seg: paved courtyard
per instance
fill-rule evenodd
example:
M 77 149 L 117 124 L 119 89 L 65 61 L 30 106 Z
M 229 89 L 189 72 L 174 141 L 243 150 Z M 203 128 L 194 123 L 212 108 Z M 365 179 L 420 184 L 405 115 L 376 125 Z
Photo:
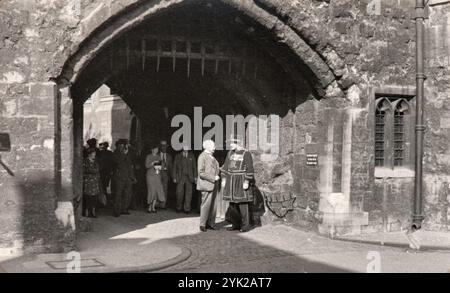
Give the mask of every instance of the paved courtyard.
M 392 247 L 335 240 L 320 236 L 315 233 L 302 231 L 288 226 L 280 225 L 270 225 L 256 228 L 247 233 L 231 232 L 224 229 L 225 223 L 218 223 L 221 230 L 202 233 L 198 230 L 198 215 L 193 213 L 189 216 L 177 214 L 171 211 L 161 211 L 156 214 L 147 214 L 143 212 L 134 212 L 130 217 L 122 217 L 118 219 L 108 216 L 95 220 L 94 227 L 106 225 L 116 227 L 120 233 L 113 238 L 118 239 L 133 239 L 140 238 L 140 243 L 152 243 L 167 242 L 190 250 L 191 254 L 188 259 L 160 271 L 167 272 L 259 272 L 264 273 L 291 272 L 365 272 L 378 269 L 375 265 L 379 254 L 380 272 L 450 272 L 450 251 L 443 250 L 419 252 L 412 251 L 406 247 Z
M 198 228 L 199 214 L 184 215 L 168 210 L 152 214 L 141 211 L 133 211 L 131 215 L 116 218 L 107 213 L 100 213 L 100 218 L 92 220 L 92 231 L 80 233 L 77 243 L 77 250 L 82 261 L 81 272 L 161 272 L 193 273 L 202 272 L 239 273 L 249 272 L 258 273 L 267 273 L 362 272 L 407 272 L 411 273 L 428 272 L 445 273 L 450 271 L 450 246 L 439 249 L 428 249 L 416 252 L 401 244 L 392 246 L 363 243 L 354 240 L 348 241 L 334 240 L 318 235 L 313 232 L 303 231 L 284 225 L 268 225 L 256 228 L 247 233 L 231 232 L 225 229 L 226 223 L 218 223 L 220 230 L 200 232 Z M 66 272 L 69 264 L 68 254 L 43 254 L 4 259 L 0 258 L 0 272 Z M 364 242 L 365 237 L 359 239 Z

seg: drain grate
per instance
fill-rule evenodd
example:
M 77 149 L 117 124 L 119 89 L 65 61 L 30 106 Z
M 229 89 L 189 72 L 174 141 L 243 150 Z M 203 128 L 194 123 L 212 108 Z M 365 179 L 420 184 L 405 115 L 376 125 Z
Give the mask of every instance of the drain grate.
M 69 267 L 67 266 L 72 266 L 73 262 L 72 260 L 63 260 L 61 261 L 47 261 L 46 264 L 53 269 L 58 270 L 66 269 Z M 92 258 L 93 259 L 81 259 L 80 262 L 80 268 L 105 267 L 104 266 L 106 265 L 96 259 Z

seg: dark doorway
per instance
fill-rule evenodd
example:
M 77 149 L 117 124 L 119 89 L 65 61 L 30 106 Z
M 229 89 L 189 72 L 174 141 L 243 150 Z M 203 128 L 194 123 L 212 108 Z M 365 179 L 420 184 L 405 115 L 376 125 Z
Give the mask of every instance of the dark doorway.
M 113 41 L 89 63 L 72 87 L 72 96 L 78 99 L 85 99 L 102 84 L 106 85 L 128 105 L 134 116 L 131 121 L 129 137 L 139 141 L 141 163 L 151 146 L 156 144 L 161 140 L 171 141 L 172 134 L 178 129 L 171 126 L 172 119 L 179 115 L 185 115 L 191 121 L 195 120 L 195 108 L 202 108 L 201 122 L 207 115 L 215 115 L 226 121 L 226 115 L 263 115 L 274 114 L 284 117 L 306 100 L 319 97 L 315 90 L 316 81 L 310 69 L 290 49 L 259 24 L 234 8 L 227 6 L 220 1 L 190 2 L 180 5 L 175 9 L 164 10 Z M 220 163 L 224 161 L 226 153 L 224 140 L 216 142 L 220 145 L 216 155 Z M 174 187 L 172 183 L 169 192 L 169 207 L 174 207 Z M 193 206 L 199 206 L 198 194 L 193 195 Z M 211 127 L 201 126 L 201 134 L 206 133 Z M 201 150 L 192 145 L 197 158 Z M 192 132 L 193 138 L 198 130 L 193 123 Z M 174 156 L 177 150 L 171 149 L 170 153 Z M 222 138 L 226 138 L 225 128 Z

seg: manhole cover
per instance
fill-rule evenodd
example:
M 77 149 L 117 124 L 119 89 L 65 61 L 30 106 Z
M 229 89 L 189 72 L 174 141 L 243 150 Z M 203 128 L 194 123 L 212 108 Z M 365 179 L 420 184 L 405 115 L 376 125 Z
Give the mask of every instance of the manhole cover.
M 68 265 L 70 266 L 74 265 L 72 260 L 64 260 L 62 261 L 50 261 L 46 262 L 47 265 L 56 270 L 63 269 L 67 269 Z M 96 259 L 81 259 L 80 262 L 80 268 L 84 268 L 101 267 L 106 265 L 102 263 Z

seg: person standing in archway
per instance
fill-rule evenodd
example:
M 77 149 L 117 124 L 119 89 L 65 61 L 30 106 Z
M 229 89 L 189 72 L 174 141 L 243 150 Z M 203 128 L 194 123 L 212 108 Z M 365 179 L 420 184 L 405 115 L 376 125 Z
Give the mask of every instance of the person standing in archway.
M 156 203 L 165 199 L 163 187 L 161 180 L 161 160 L 158 152 L 159 150 L 157 145 L 151 149 L 151 153 L 146 156 L 145 165 L 147 170 L 146 174 L 147 190 L 147 202 L 149 206 L 147 211 L 150 213 L 156 213 Z
M 207 229 L 215 230 L 216 209 L 215 205 L 217 188 L 216 183 L 220 180 L 219 173 L 220 173 L 219 164 L 213 155 L 215 150 L 215 143 L 211 140 L 207 140 L 203 142 L 204 151 L 200 155 L 198 159 L 198 169 L 197 190 L 201 191 L 202 197 L 200 215 L 200 230 L 205 233 Z
M 224 163 L 221 169 L 222 175 L 223 200 L 231 202 L 230 203 L 229 209 L 239 216 L 228 218 L 232 225 L 228 230 L 239 230 L 242 232 L 246 232 L 250 230 L 250 226 L 249 203 L 253 201 L 253 196 L 252 189 L 250 186 L 254 180 L 254 169 L 252 156 L 250 152 L 244 148 L 244 140 L 240 135 L 235 138 L 232 137 L 229 141 L 231 150 L 228 153 Z
M 133 186 L 132 199 L 130 203 L 130 210 L 136 210 L 139 208 L 146 208 L 147 199 L 146 184 L 146 175 L 145 160 L 146 156 L 143 156 L 141 145 L 135 140 L 130 142 L 130 153 L 133 164 L 134 170 L 134 174 L 137 181 Z
M 114 161 L 114 157 L 113 152 L 109 150 L 109 144 L 108 142 L 104 142 L 98 145 L 101 147 L 98 155 L 98 159 L 100 168 L 100 174 L 102 185 L 102 190 L 106 193 L 107 189 L 110 184 L 111 178 L 113 173 L 114 165 L 113 166 Z
M 94 149 L 96 153 L 95 159 L 98 164 L 99 162 L 99 150 L 97 147 L 97 139 L 95 138 L 91 138 L 86 141 L 87 145 L 83 148 L 83 157 L 85 160 L 88 156 L 88 152 L 90 149 Z M 88 209 L 86 205 L 87 201 L 83 200 L 82 203 L 82 216 L 88 216 L 86 213 L 87 209 Z
M 187 214 L 191 211 L 192 189 L 197 180 L 197 166 L 194 155 L 190 150 L 189 144 L 184 144 L 182 152 L 178 153 L 175 158 L 174 162 L 173 171 L 173 180 L 176 185 L 176 210 L 178 213 L 183 211 Z
M 88 213 L 88 217 L 97 218 L 96 212 L 97 202 L 99 196 L 102 191 L 100 177 L 100 170 L 99 165 L 96 158 L 96 148 L 88 148 L 86 151 L 86 157 L 83 163 L 83 200 Z
M 166 206 L 169 199 L 169 193 L 168 195 L 170 178 L 172 173 L 172 164 L 173 162 L 172 157 L 168 152 L 167 153 L 168 149 L 167 141 L 163 140 L 160 143 L 160 147 L 161 169 L 161 178 L 163 186 L 164 193 L 165 199 L 160 204 L 160 208 L 165 209 L 166 209 Z
M 95 149 L 96 153 L 96 160 L 100 159 L 99 158 L 99 154 L 100 150 L 97 146 L 97 139 L 95 138 L 90 138 L 90 139 L 86 141 L 87 145 L 84 149 L 83 152 L 84 159 L 85 158 L 86 158 L 88 154 L 87 153 L 88 149 Z

